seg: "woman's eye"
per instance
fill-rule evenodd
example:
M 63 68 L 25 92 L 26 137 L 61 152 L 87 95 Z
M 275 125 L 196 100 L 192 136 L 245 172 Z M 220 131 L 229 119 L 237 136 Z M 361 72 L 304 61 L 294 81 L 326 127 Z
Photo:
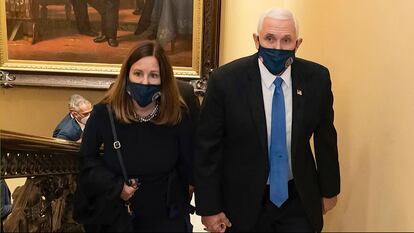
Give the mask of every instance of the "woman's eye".
M 153 78 L 158 78 L 159 76 L 160 75 L 156 73 L 152 73 L 151 76 Z
M 133 75 L 136 76 L 141 76 L 142 72 L 134 72 Z

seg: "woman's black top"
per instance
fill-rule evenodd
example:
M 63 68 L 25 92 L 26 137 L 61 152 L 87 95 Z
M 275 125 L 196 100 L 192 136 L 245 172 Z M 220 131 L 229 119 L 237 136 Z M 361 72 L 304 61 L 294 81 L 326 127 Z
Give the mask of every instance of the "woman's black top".
M 141 184 L 138 189 L 130 200 L 135 214 L 135 221 L 145 220 L 158 222 L 181 214 L 185 215 L 189 202 L 188 185 L 193 183 L 192 176 L 193 171 L 192 167 L 194 131 L 193 124 L 184 110 L 181 122 L 174 126 L 162 125 L 157 125 L 151 122 L 136 122 L 125 124 L 118 122 L 114 116 L 116 132 L 121 145 L 121 151 L 127 173 L 130 178 L 137 178 Z M 104 104 L 96 104 L 85 128 L 80 153 L 80 176 L 78 180 L 88 198 L 92 198 L 97 195 L 105 195 L 109 201 L 119 201 L 124 181 L 116 152 L 113 146 L 113 136 L 108 112 Z M 99 152 L 103 144 L 103 154 Z

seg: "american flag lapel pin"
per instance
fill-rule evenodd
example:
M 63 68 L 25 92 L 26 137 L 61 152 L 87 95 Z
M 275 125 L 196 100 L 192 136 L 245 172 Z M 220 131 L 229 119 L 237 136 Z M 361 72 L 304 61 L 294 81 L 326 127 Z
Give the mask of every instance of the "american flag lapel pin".
M 297 89 L 297 95 L 303 96 L 302 95 L 302 90 Z

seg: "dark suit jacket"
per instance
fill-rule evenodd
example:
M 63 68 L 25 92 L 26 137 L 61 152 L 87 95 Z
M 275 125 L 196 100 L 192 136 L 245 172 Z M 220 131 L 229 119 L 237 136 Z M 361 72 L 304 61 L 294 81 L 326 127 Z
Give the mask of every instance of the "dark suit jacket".
M 191 117 L 192 121 L 196 124 L 197 121 L 199 116 L 200 107 L 200 103 L 198 97 L 194 95 L 194 90 L 193 86 L 184 81 L 178 80 L 177 79 L 177 83 L 179 91 L 182 97 L 188 108 L 190 117 Z
M 234 231 L 247 231 L 252 229 L 258 218 L 269 172 L 267 134 L 260 73 L 258 65 L 258 55 L 251 56 L 239 59 L 221 67 L 213 72 L 208 83 L 208 88 L 201 109 L 197 132 L 197 144 L 195 162 L 196 205 L 198 214 L 203 216 L 216 214 L 223 211 L 232 223 Z M 293 103 L 291 155 L 293 173 L 297 190 L 306 212 L 316 231 L 321 231 L 323 224 L 321 201 L 321 197 L 335 197 L 340 191 L 340 181 L 336 131 L 333 124 L 333 96 L 331 90 L 331 83 L 328 69 L 316 63 L 297 58 L 292 65 L 292 85 Z M 312 153 L 309 140 L 314 135 L 315 161 Z
M 55 138 L 59 138 L 71 141 L 76 141 L 80 139 L 82 134 L 82 131 L 80 127 L 74 118 L 71 117 L 68 113 L 57 126 L 53 133 L 53 137 Z

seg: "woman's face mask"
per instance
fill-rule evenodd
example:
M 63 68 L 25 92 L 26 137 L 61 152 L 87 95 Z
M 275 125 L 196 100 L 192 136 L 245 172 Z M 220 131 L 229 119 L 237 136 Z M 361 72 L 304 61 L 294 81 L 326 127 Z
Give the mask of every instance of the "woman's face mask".
M 137 102 L 139 106 L 144 107 L 148 106 L 151 102 L 155 101 L 161 94 L 160 95 L 161 85 L 159 84 L 156 85 L 152 84 L 145 84 L 135 83 L 131 82 L 128 80 L 126 89 L 128 94 Z

